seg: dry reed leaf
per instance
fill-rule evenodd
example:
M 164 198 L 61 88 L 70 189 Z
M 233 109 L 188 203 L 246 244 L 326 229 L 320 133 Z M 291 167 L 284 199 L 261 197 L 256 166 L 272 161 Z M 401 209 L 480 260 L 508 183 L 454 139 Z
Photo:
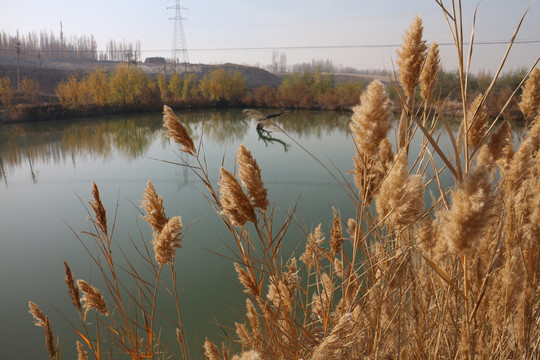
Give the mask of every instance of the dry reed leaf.
M 88 311 L 90 309 L 94 309 L 98 311 L 101 315 L 109 316 L 109 312 L 105 302 L 105 300 L 100 291 L 96 288 L 90 285 L 83 280 L 79 279 L 76 282 L 80 290 L 84 294 L 80 301 L 85 302 L 85 311 Z
M 146 211 L 147 215 L 143 217 L 152 228 L 155 233 L 160 233 L 169 220 L 165 213 L 162 196 L 158 195 L 151 181 L 147 181 L 147 186 L 143 194 L 143 199 L 145 199 L 141 201 L 141 207 Z
M 535 68 L 530 75 L 525 84 L 522 91 L 521 100 L 518 105 L 525 118 L 530 119 L 534 118 L 537 115 L 540 104 L 540 72 L 538 68 Z
M 415 89 L 418 85 L 421 71 L 424 63 L 425 54 L 427 47 L 424 40 L 422 40 L 423 30 L 422 20 L 418 14 L 415 18 L 406 34 L 405 34 L 401 48 L 397 51 L 398 57 L 397 62 L 399 69 L 399 81 L 408 99 L 411 99 Z
M 239 167 L 238 176 L 243 186 L 246 188 L 247 194 L 254 207 L 266 210 L 269 204 L 267 197 L 267 191 L 263 183 L 261 176 L 261 171 L 256 160 L 253 157 L 251 153 L 244 145 L 240 145 L 237 154 L 237 158 Z
M 180 150 L 190 154 L 194 156 L 196 155 L 196 150 L 193 141 L 184 125 L 180 121 L 171 108 L 165 105 L 164 106 L 164 125 L 167 129 L 167 136 L 175 142 L 185 147 Z
M 256 217 L 254 209 L 249 199 L 243 191 L 241 186 L 237 180 L 229 171 L 222 167 L 220 170 L 220 178 L 218 182 L 220 197 L 220 201 L 223 214 L 227 216 L 234 225 L 239 226 L 243 226 L 247 221 L 256 222 Z
M 155 258 L 159 265 L 162 266 L 168 264 L 173 264 L 177 248 L 181 248 L 180 242 L 181 240 L 181 236 L 182 224 L 180 216 L 175 216 L 168 221 L 159 234 L 155 232 L 152 242 L 153 248 L 155 252 Z

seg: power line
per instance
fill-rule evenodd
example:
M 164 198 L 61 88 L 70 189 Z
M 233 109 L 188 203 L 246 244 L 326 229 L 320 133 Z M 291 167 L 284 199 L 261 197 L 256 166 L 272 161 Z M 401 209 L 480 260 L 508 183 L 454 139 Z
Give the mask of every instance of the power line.
M 345 45 L 318 45 L 296 46 L 278 46 L 256 47 L 238 47 L 216 48 L 191 48 L 190 51 L 233 51 L 256 50 L 285 50 L 292 49 L 290 50 L 303 49 L 336 49 L 359 48 L 386 48 L 399 47 L 403 44 L 399 43 L 400 44 L 367 44 Z M 498 40 L 496 41 L 486 41 L 474 42 L 474 45 L 499 45 L 503 44 L 506 45 L 510 42 L 502 40 Z M 519 44 L 540 43 L 540 39 L 535 40 L 518 40 L 514 41 L 514 44 Z M 454 46 L 454 43 L 438 43 L 438 47 L 445 46 Z M 469 45 L 469 43 L 464 43 L 464 45 Z M 157 52 L 163 50 L 154 50 Z M 146 51 L 152 51 L 151 49 Z
M 190 48 L 189 51 L 246 51 L 269 50 L 291 50 L 314 49 L 343 49 L 366 48 L 387 48 L 400 47 L 402 43 L 398 43 L 394 44 L 364 44 L 342 45 L 315 45 L 293 46 L 271 46 L 249 47 L 233 47 L 211 48 Z M 25 52 L 39 52 L 39 51 L 51 53 L 102 53 L 106 51 L 94 50 L 47 50 L 29 49 Z M 474 46 L 481 45 L 508 45 L 509 41 L 505 40 L 495 40 L 491 41 L 480 41 L 474 42 Z M 518 40 L 514 41 L 514 44 L 529 44 L 540 43 L 540 39 L 528 39 L 526 40 Z M 170 52 L 170 49 L 158 49 L 142 50 L 141 48 L 140 52 L 146 53 L 151 52 L 155 53 L 160 52 Z M 438 43 L 438 47 L 451 46 L 455 46 L 454 43 L 449 42 L 447 43 Z M 16 50 L 8 49 L 2 49 L 2 51 L 9 52 L 13 52 Z M 465 41 L 464 45 L 469 45 L 471 44 Z

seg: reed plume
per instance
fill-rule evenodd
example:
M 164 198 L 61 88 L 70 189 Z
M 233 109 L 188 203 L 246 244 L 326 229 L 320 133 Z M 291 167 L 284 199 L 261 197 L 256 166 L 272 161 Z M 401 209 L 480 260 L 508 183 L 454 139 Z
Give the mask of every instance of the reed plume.
M 154 232 L 159 233 L 161 232 L 164 226 L 168 223 L 169 219 L 166 215 L 161 195 L 158 195 L 151 181 L 147 181 L 147 186 L 143 194 L 143 201 L 141 201 L 141 207 L 146 211 L 147 215 L 143 216 L 143 217 L 152 228 Z
M 380 189 L 375 196 L 375 200 L 377 211 L 381 220 L 385 219 L 386 223 L 392 226 L 405 226 L 415 223 L 422 213 L 424 209 L 424 189 L 422 177 L 418 175 L 410 176 L 407 169 L 407 155 L 405 151 L 401 151 L 397 158 L 394 165 L 381 185 Z
M 397 52 L 398 56 L 397 63 L 399 67 L 399 81 L 408 100 L 412 98 L 415 89 L 418 85 L 427 47 L 424 40 L 422 40 L 423 32 L 423 28 L 422 19 L 417 14 L 413 22 L 403 38 L 402 46 Z
M 240 282 L 244 287 L 244 292 L 245 292 L 254 296 L 258 296 L 259 294 L 259 289 L 254 279 L 252 279 L 248 272 L 244 269 L 237 263 L 234 263 L 234 266 L 237 273 L 238 278 Z
M 282 281 L 275 279 L 271 279 L 272 282 L 269 285 L 268 289 L 267 298 L 273 306 L 277 309 L 283 308 L 285 312 L 290 312 L 292 309 L 292 299 L 294 294 L 291 294 L 286 284 Z
M 73 304 L 78 310 L 81 313 L 82 309 L 80 298 L 79 290 L 76 284 L 72 273 L 66 261 L 64 261 L 66 277 L 65 275 L 65 281 L 68 289 L 68 293 L 70 297 L 72 300 Z
M 34 318 L 34 322 L 35 326 L 44 326 L 46 322 L 46 317 L 35 303 L 31 301 L 28 302 L 29 308 L 29 312 Z
M 205 357 L 209 360 L 220 360 L 222 359 L 218 349 L 214 343 L 210 340 L 207 337 L 204 344 L 204 353 Z
M 34 322 L 35 326 L 43 327 L 45 335 L 45 343 L 48 354 L 50 359 L 54 359 L 57 353 L 57 349 L 55 343 L 49 319 L 48 317 L 44 315 L 37 305 L 34 302 L 30 301 L 28 302 L 29 308 L 29 312 L 34 318 Z
M 224 168 L 220 168 L 220 178 L 218 182 L 219 188 L 221 208 L 222 208 L 222 213 L 226 215 L 235 226 L 243 226 L 247 221 L 256 222 L 256 216 L 252 205 L 248 197 L 243 191 L 241 186 L 235 177 L 229 171 Z
M 247 317 L 253 330 L 258 329 L 260 325 L 259 319 L 254 305 L 252 301 L 250 299 L 246 299 L 246 311 Z
M 536 67 L 532 72 L 524 85 L 520 103 L 518 105 L 521 111 L 526 119 L 531 119 L 535 117 L 538 112 L 538 109 L 540 105 L 540 71 Z
M 77 360 L 88 360 L 88 356 L 86 351 L 85 351 L 83 346 L 78 340 L 76 343 L 77 353 L 78 355 Z
M 332 227 L 330 233 L 331 237 L 330 240 L 330 244 L 333 257 L 335 257 L 341 250 L 343 245 L 344 237 L 343 239 L 342 221 L 338 211 L 332 206 L 333 216 Z
M 532 175 L 532 172 L 535 168 L 535 164 L 537 160 L 537 155 L 540 148 L 540 115 L 538 115 L 533 122 L 525 138 L 520 145 L 513 157 L 509 167 L 507 176 L 504 178 L 506 191 L 510 194 L 515 194 L 526 180 Z
M 306 244 L 305 252 L 299 258 L 306 266 L 309 270 L 318 260 L 322 255 L 321 246 L 325 239 L 323 233 L 321 229 L 322 225 L 320 223 L 316 228 L 313 233 L 309 234 Z
M 391 116 L 391 103 L 384 89 L 384 85 L 378 81 L 372 81 L 360 98 L 361 104 L 353 108 L 353 114 L 351 118 L 350 129 L 354 139 L 356 146 L 355 154 L 353 158 L 354 164 L 354 182 L 362 197 L 366 203 L 370 202 L 375 190 L 385 174 L 388 161 L 392 154 L 391 145 L 387 139 L 388 133 L 391 127 L 389 120 Z
M 101 201 L 98 186 L 93 182 L 92 190 L 93 200 L 89 202 L 95 214 L 95 220 L 92 220 L 94 224 L 96 224 L 101 233 L 101 239 L 107 239 L 108 237 L 106 210 Z
M 483 142 L 483 140 L 487 134 L 488 128 L 488 115 L 485 108 L 485 104 L 482 103 L 483 98 L 482 94 L 479 94 L 470 106 L 468 113 L 467 113 L 465 129 L 468 139 L 468 145 L 469 149 L 474 150 L 480 146 Z
M 392 114 L 391 109 L 392 105 L 387 95 L 382 82 L 376 80 L 371 82 L 361 96 L 360 101 L 360 105 L 353 107 L 353 114 L 351 118 L 350 128 L 359 151 L 368 158 L 377 157 L 379 145 L 387 136 L 391 126 L 389 121 Z
M 264 186 L 261 176 L 261 171 L 256 160 L 253 157 L 251 153 L 244 145 L 240 145 L 237 154 L 237 158 L 239 167 L 238 176 L 243 186 L 246 188 L 247 194 L 254 207 L 266 210 L 269 204 L 267 197 L 267 191 Z
M 263 359 L 259 353 L 254 350 L 250 350 L 248 351 L 241 353 L 243 354 L 233 356 L 231 360 L 263 360 Z
M 184 125 L 180 121 L 171 108 L 164 104 L 164 120 L 164 125 L 167 129 L 166 135 L 178 144 L 184 146 L 180 150 L 188 153 L 191 155 L 195 156 L 196 150 L 193 141 Z
M 491 136 L 488 142 L 483 144 L 480 148 L 477 158 L 478 165 L 483 165 L 492 166 L 497 163 L 501 168 L 506 169 L 512 158 L 514 152 L 513 145 L 512 130 L 509 122 L 505 120 Z
M 476 249 L 482 239 L 486 234 L 486 230 L 497 218 L 500 206 L 496 193 L 492 189 L 488 168 L 483 165 L 474 169 L 466 175 L 462 181 L 458 184 L 452 193 L 452 204 L 449 210 L 442 213 L 439 219 L 441 223 L 439 232 L 438 233 L 439 241 L 444 243 L 452 254 L 463 255 L 468 255 Z
M 345 351 L 351 344 L 349 340 L 353 335 L 354 322 L 351 313 L 346 313 L 341 317 L 336 325 L 332 330 L 314 350 L 311 356 L 311 360 L 339 360 L 344 358 Z
M 160 233 L 154 232 L 154 236 L 152 242 L 153 248 L 155 252 L 155 258 L 159 265 L 162 266 L 169 264 L 173 264 L 177 248 L 180 248 L 182 224 L 180 215 L 171 218 L 163 228 Z
M 424 65 L 420 74 L 420 93 L 425 102 L 429 102 L 433 94 L 433 92 L 437 79 L 440 69 L 440 60 L 438 46 L 437 42 L 433 42 L 430 46 L 427 53 Z
M 91 309 L 95 309 L 97 311 L 102 315 L 109 316 L 109 312 L 105 302 L 105 300 L 100 291 L 96 288 L 90 285 L 83 280 L 79 279 L 76 282 L 79 288 L 83 294 L 81 301 L 85 303 L 85 312 Z

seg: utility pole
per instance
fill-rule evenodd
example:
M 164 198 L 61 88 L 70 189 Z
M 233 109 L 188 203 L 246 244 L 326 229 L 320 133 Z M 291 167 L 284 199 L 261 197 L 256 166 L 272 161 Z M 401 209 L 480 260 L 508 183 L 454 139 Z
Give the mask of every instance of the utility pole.
M 175 9 L 175 16 L 168 19 L 170 20 L 174 20 L 174 29 L 173 36 L 172 53 L 173 67 L 178 62 L 185 65 L 184 71 L 187 71 L 188 58 L 187 49 L 184 30 L 182 21 L 186 19 L 181 16 L 181 9 L 188 10 L 180 5 L 180 0 L 175 0 L 175 5 L 171 7 L 168 7 L 168 9 Z
M 20 89 L 20 55 L 22 51 L 22 45 L 18 40 L 16 44 L 17 63 L 17 91 L 21 90 Z

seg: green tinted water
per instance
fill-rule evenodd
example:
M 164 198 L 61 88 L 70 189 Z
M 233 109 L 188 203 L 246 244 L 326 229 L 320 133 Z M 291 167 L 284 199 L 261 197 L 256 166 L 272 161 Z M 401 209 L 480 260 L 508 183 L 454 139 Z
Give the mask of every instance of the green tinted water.
M 73 121 L 3 125 L 0 129 L 0 304 L 0 348 L 1 358 L 12 359 L 46 358 L 42 329 L 33 326 L 27 305 L 28 300 L 36 302 L 44 312 L 49 313 L 55 333 L 59 334 L 66 358 L 73 358 L 76 340 L 63 315 L 72 320 L 78 319 L 65 289 L 63 259 L 69 263 L 75 276 L 99 285 L 99 274 L 75 234 L 89 229 L 87 208 L 92 182 L 98 184 L 111 226 L 115 216 L 114 239 L 130 258 L 139 261 L 130 243 L 151 242 L 151 230 L 140 218 L 138 206 L 148 179 L 163 196 L 168 216 L 181 215 L 185 225 L 191 224 L 176 257 L 185 331 L 193 354 L 200 355 L 196 347 L 202 345 L 206 336 L 216 339 L 233 324 L 245 306 L 240 291 L 234 284 L 235 276 L 232 263 L 216 253 L 229 256 L 226 230 L 200 193 L 204 191 L 202 183 L 184 168 L 160 161 L 178 161 L 177 146 L 162 135 L 161 114 L 153 114 L 104 117 Z M 250 149 L 261 167 L 264 182 L 276 207 L 278 218 L 285 219 L 290 207 L 298 200 L 298 221 L 311 228 L 322 222 L 324 228 L 329 228 L 332 216 L 331 206 L 339 207 L 344 217 L 353 216 L 354 210 L 341 188 L 315 161 L 283 134 L 271 133 L 278 141 L 259 139 L 254 122 L 237 110 L 189 112 L 180 116 L 188 126 L 196 143 L 203 138 L 211 179 L 216 185 L 222 159 L 228 169 L 233 170 L 236 150 L 241 142 Z M 280 119 L 280 125 L 302 144 L 330 166 L 328 159 L 343 172 L 351 169 L 353 146 L 347 130 L 348 115 L 307 111 L 286 113 Z M 302 239 L 302 232 L 294 227 L 286 238 L 285 249 L 294 249 Z M 94 248 L 89 238 L 81 235 L 84 240 Z M 172 305 L 163 302 L 162 310 Z

